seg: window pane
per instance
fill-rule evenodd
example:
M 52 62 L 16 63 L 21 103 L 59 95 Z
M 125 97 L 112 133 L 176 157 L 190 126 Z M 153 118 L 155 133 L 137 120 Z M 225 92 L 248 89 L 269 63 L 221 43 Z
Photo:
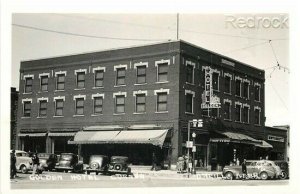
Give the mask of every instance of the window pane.
M 77 99 L 76 102 L 77 107 L 82 107 L 83 105 L 84 100 L 82 99 Z
M 96 71 L 96 75 L 95 78 L 98 79 L 103 79 L 103 75 L 104 75 L 103 71 Z
M 103 100 L 102 99 L 101 97 L 96 97 L 98 98 L 94 98 L 95 102 L 96 107 L 98 105 L 102 105 Z
M 241 82 L 240 80 L 236 80 L 236 95 L 239 96 L 241 95 L 241 84 L 240 86 Z
M 103 80 L 96 80 L 95 82 L 95 86 L 98 87 L 102 87 L 103 85 Z
M 40 101 L 40 108 L 46 108 L 47 106 L 47 102 L 45 101 Z
M 77 87 L 80 88 L 84 88 L 85 86 L 85 82 L 83 81 L 78 81 L 77 83 Z
M 135 111 L 140 112 L 145 112 L 145 104 L 138 104 L 136 107 L 137 110 Z
M 137 69 L 137 75 L 145 75 L 146 73 L 146 66 L 138 66 Z
M 124 77 L 125 75 L 125 68 L 119 68 L 121 69 L 117 69 L 117 77 Z
M 168 79 L 168 74 L 166 73 L 164 74 L 159 74 L 158 77 L 158 81 L 161 82 L 169 80 Z
M 41 79 L 41 84 L 48 84 L 48 76 L 42 76 Z
M 58 83 L 57 86 L 57 90 L 64 90 L 64 83 Z
M 166 102 L 167 100 L 167 94 L 165 93 L 161 93 L 159 94 L 158 95 L 158 102 Z
M 159 64 L 158 67 L 158 71 L 159 75 L 161 73 L 167 73 L 168 71 L 168 64 Z
M 83 111 L 84 109 L 80 107 L 79 109 L 79 106 L 76 110 L 76 114 L 79 115 L 83 115 Z
M 97 114 L 101 114 L 102 112 L 102 106 L 98 106 L 94 108 L 94 113 Z
M 187 94 L 186 97 L 186 112 L 192 113 L 193 111 L 192 112 L 192 107 L 193 95 L 191 94 Z
M 85 73 L 84 72 L 82 73 L 77 73 L 77 80 L 79 81 L 83 81 L 85 78 Z
M 122 96 L 118 96 L 116 99 L 116 103 L 119 104 L 125 104 L 125 98 Z
M 33 79 L 31 78 L 26 78 L 26 85 L 32 85 L 32 83 Z
M 225 92 L 227 93 L 231 93 L 230 90 L 230 81 L 231 83 L 230 77 L 226 76 L 225 79 Z
M 230 103 L 225 103 L 224 106 L 224 110 L 225 114 L 224 115 L 225 119 L 230 119 Z
M 146 76 L 138 76 L 137 79 L 137 83 L 146 83 Z
M 123 105 L 117 105 L 116 109 L 116 113 L 124 113 L 125 111 L 125 106 Z
M 218 77 L 219 79 L 219 74 L 217 73 L 213 73 L 213 80 L 212 78 L 213 86 L 214 91 L 215 90 L 219 90 L 219 82 Z
M 137 103 L 145 103 L 145 95 L 137 95 L 136 98 L 137 99 Z
M 24 103 L 24 108 L 26 109 L 30 109 L 31 107 L 31 103 L 27 102 Z
M 63 114 L 63 109 L 56 109 L 56 116 L 62 116 Z
M 211 115 L 213 117 L 218 117 L 218 108 L 212 108 Z
M 47 91 L 48 89 L 48 85 L 42 85 L 41 88 L 42 91 Z
M 57 100 L 56 103 L 56 107 L 58 108 L 62 108 L 63 106 L 63 100 Z
M 46 109 L 41 109 L 40 111 L 40 115 L 38 116 L 42 116 L 40 117 L 45 116 L 46 116 L 46 111 L 47 113 Z
M 186 77 L 187 75 L 187 80 L 185 80 L 189 83 L 193 83 L 193 66 L 189 65 L 187 65 L 187 72 L 185 73 L 187 73 Z
M 65 75 L 63 74 L 59 75 L 58 76 L 58 82 L 64 82 L 65 80 Z
M 158 106 L 158 111 L 167 111 L 167 103 L 159 103 Z
M 25 88 L 25 92 L 28 93 L 32 92 L 32 86 L 26 86 Z
M 208 109 L 202 109 L 202 115 L 207 116 L 209 116 L 209 112 Z
M 118 78 L 117 81 L 117 85 L 125 85 L 125 78 Z

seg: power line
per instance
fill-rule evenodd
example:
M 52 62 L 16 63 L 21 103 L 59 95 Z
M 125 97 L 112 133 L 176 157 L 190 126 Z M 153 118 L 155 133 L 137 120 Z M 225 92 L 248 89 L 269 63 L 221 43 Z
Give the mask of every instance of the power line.
M 229 51 L 224 52 L 226 53 L 230 53 L 242 50 L 246 50 L 246 49 L 254 47 L 268 43 L 268 41 L 263 41 L 265 42 L 262 42 L 250 45 L 242 48 L 236 49 Z
M 271 80 L 270 79 L 270 83 L 272 87 L 272 88 L 282 103 L 288 112 L 288 107 L 286 105 L 284 101 L 281 97 L 278 92 L 273 85 Z
M 41 31 L 54 33 L 59 34 L 75 36 L 80 37 L 92 38 L 101 39 L 119 40 L 132 41 L 168 41 L 165 39 L 146 39 L 128 38 L 113 37 L 103 36 L 97 36 L 84 34 L 80 34 L 68 32 L 59 31 L 48 29 L 31 26 L 25 25 L 15 24 L 11 24 L 14 26 L 29 29 Z

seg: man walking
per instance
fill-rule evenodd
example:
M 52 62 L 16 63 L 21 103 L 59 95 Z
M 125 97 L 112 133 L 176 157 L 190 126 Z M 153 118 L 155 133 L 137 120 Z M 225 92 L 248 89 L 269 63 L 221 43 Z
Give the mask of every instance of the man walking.
M 242 171 L 243 175 L 241 176 L 243 176 L 243 180 L 245 180 L 247 176 L 247 171 L 246 160 L 245 158 L 242 164 Z
M 37 153 L 34 153 L 32 158 L 33 166 L 33 170 L 32 175 L 35 175 L 36 172 L 39 176 L 38 166 L 39 164 L 39 159 Z
M 157 166 L 157 158 L 154 152 L 152 154 L 152 166 L 151 171 L 154 170 L 158 169 L 157 168 L 156 164 Z
M 15 150 L 12 150 L 11 154 L 10 152 L 10 177 L 11 179 L 15 178 L 16 174 L 16 161 Z

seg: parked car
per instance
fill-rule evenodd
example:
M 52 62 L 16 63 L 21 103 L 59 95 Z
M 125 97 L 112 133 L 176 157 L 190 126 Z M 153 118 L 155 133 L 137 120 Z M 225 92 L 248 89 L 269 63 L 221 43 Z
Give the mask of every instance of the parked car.
M 128 157 L 124 156 L 112 156 L 110 160 L 108 171 L 107 173 L 110 174 L 126 174 L 128 176 L 132 174 L 131 172 L 131 168 L 129 166 L 129 161 Z
M 288 162 L 287 162 L 283 160 L 276 160 L 274 161 L 277 166 L 279 166 L 282 172 L 280 176 L 281 179 L 288 179 L 289 177 L 289 166 Z
M 88 174 L 92 173 L 90 172 L 95 172 L 97 176 L 99 172 L 100 173 L 106 174 L 108 170 L 109 164 L 109 160 L 108 156 L 102 155 L 91 155 L 89 159 L 89 164 L 84 169 L 84 171 Z
M 33 170 L 33 166 L 32 159 L 27 152 L 20 150 L 15 150 L 16 162 L 16 167 L 17 171 L 22 173 L 24 174 L 28 173 L 28 172 Z M 40 165 L 39 164 L 37 171 L 41 174 L 43 170 L 42 169 Z
M 78 155 L 71 153 L 62 153 L 59 158 L 58 163 L 56 163 L 55 168 L 58 171 L 70 172 L 68 171 L 76 172 L 83 172 L 83 162 L 81 161 L 79 161 L 79 159 Z
M 41 167 L 45 170 L 50 170 L 54 169 L 56 164 L 58 160 L 57 156 L 56 154 L 48 153 L 38 153 L 38 155 L 40 162 Z
M 272 161 L 268 160 L 250 160 L 246 162 L 247 170 L 247 174 L 248 178 L 259 178 L 263 180 L 265 180 L 269 178 L 279 178 L 282 172 L 280 168 Z M 242 166 L 238 166 L 234 165 L 236 166 L 225 166 L 223 170 L 223 177 L 224 175 L 226 179 L 237 179 L 242 177 Z

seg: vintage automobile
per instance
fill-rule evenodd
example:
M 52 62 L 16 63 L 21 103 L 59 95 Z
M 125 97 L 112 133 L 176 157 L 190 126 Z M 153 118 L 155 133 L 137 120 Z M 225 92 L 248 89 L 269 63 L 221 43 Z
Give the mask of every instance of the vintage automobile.
M 16 162 L 16 168 L 18 172 L 20 172 L 24 174 L 28 173 L 28 172 L 33 170 L 32 158 L 31 158 L 27 152 L 20 150 L 15 150 Z M 42 169 L 40 165 L 39 164 L 37 171 L 41 174 L 43 170 Z
M 289 166 L 288 162 L 287 162 L 283 160 L 276 160 L 274 161 L 277 166 L 279 166 L 282 172 L 279 178 L 284 179 L 288 179 L 289 177 Z
M 89 159 L 89 164 L 84 169 L 84 171 L 88 174 L 92 173 L 90 172 L 95 172 L 97 176 L 99 172 L 100 173 L 106 174 L 108 170 L 109 164 L 109 160 L 108 156 L 102 155 L 91 155 Z
M 108 174 L 126 174 L 127 176 L 132 175 L 131 170 L 131 168 L 127 165 L 129 165 L 129 161 L 128 157 L 124 156 L 112 156 L 110 160 L 109 167 L 107 173 Z
M 247 176 L 250 180 L 251 178 L 256 179 L 260 179 L 265 180 L 269 178 L 280 178 L 280 176 L 282 172 L 280 168 L 272 161 L 268 160 L 250 160 L 246 162 L 247 170 Z M 234 166 L 225 166 L 223 169 L 223 177 L 224 175 L 226 179 L 232 180 L 230 179 L 237 179 L 242 178 L 242 166 L 238 166 L 236 165 Z
M 38 153 L 38 155 L 41 167 L 45 170 L 52 170 L 54 169 L 57 162 L 58 158 L 56 154 L 46 153 Z
M 68 171 L 75 172 L 83 172 L 83 162 L 79 160 L 79 159 L 78 155 L 71 153 L 61 153 L 61 154 L 58 161 L 55 166 L 55 170 L 57 171 L 70 172 Z

